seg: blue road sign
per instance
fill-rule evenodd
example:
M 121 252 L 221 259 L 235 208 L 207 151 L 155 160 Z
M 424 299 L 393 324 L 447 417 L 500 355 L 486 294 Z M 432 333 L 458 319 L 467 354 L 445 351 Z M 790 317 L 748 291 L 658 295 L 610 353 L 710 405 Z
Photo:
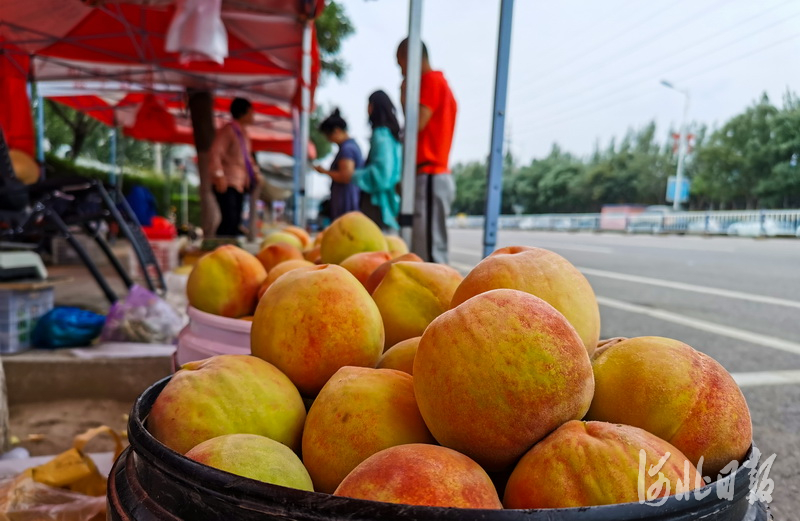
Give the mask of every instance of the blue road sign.
M 676 188 L 676 176 L 669 176 L 666 193 L 666 202 L 673 202 L 674 200 Z M 690 190 L 690 180 L 684 177 L 681 182 L 680 198 L 679 202 L 683 203 L 688 202 Z

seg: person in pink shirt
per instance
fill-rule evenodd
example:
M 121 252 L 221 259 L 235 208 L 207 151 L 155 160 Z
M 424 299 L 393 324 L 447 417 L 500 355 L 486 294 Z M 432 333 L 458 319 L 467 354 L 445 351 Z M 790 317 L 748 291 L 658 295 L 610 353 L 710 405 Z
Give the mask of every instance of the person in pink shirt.
M 246 127 L 254 122 L 254 111 L 251 103 L 243 98 L 236 98 L 231 102 L 230 111 L 233 120 L 217 131 L 211 150 L 211 166 L 213 190 L 220 210 L 221 221 L 216 232 L 217 236 L 237 236 L 241 234 L 240 229 L 245 194 L 259 187 L 260 177 L 252 152 L 251 142 L 246 132 Z

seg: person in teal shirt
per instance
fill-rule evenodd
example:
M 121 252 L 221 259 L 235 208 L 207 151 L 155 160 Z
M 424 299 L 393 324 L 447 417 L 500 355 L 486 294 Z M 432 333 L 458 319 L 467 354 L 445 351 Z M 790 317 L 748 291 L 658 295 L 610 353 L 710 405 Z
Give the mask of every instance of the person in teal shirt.
M 400 130 L 395 108 L 387 94 L 382 89 L 370 94 L 368 108 L 369 119 L 373 132 L 371 138 L 369 152 L 365 167 L 356 170 L 351 181 L 361 189 L 360 210 L 374 221 L 384 231 L 400 229 L 397 219 L 400 206 L 400 198 L 395 189 L 401 177 L 402 149 L 399 136 Z

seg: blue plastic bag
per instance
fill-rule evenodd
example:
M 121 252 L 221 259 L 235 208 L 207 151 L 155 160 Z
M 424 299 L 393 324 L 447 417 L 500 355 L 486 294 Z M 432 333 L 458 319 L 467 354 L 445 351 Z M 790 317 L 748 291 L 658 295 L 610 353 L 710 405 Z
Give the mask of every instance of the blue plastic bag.
M 41 317 L 37 322 L 32 334 L 32 342 L 35 347 L 44 348 L 78 347 L 90 345 L 93 340 L 99 336 L 105 323 L 105 316 L 74 307 L 56 307 Z

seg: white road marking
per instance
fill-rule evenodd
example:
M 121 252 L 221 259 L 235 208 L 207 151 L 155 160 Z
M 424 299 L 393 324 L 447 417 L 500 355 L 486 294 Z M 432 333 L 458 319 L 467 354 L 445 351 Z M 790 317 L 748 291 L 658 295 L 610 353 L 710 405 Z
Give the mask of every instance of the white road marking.
M 610 254 L 614 252 L 612 248 L 601 246 L 584 245 L 574 244 L 564 244 L 556 242 L 534 241 L 534 244 L 527 244 L 527 246 L 558 250 L 565 250 L 587 252 L 595 253 Z M 480 257 L 480 252 L 475 250 L 470 250 L 453 247 L 451 247 L 449 251 L 467 255 L 472 255 Z
M 759 334 L 744 330 L 686 316 L 660 309 L 647 307 L 618 300 L 606 297 L 598 296 L 597 301 L 602 305 L 621 310 L 644 315 L 730 338 L 796 354 L 800 354 L 800 343 L 793 342 L 775 337 Z
M 786 370 L 784 371 L 745 372 L 737 373 L 731 373 L 734 379 L 740 387 L 749 387 L 771 385 L 800 384 L 800 370 Z
M 715 239 L 698 238 L 694 237 L 678 238 L 669 236 L 665 237 L 657 237 L 642 235 L 594 235 L 581 237 L 583 241 L 600 243 L 606 246 L 593 246 L 587 245 L 583 247 L 603 247 L 650 248 L 674 250 L 680 250 L 733 253 L 737 251 L 736 245 L 716 243 L 712 244 L 704 242 Z M 523 240 L 527 242 L 538 240 L 530 236 L 540 234 L 548 237 L 541 244 L 547 243 L 549 238 L 553 248 L 560 247 L 561 242 L 552 240 L 555 235 L 564 232 L 533 232 L 513 231 L 512 233 L 526 234 L 528 236 Z M 564 244 L 569 246 L 572 239 L 567 235 L 561 235 L 565 240 Z
M 577 268 L 586 275 L 608 278 L 625 281 L 699 293 L 709 295 L 714 295 L 728 298 L 744 300 L 761 303 L 775 305 L 790 307 L 800 309 L 800 301 L 796 301 L 763 295 L 753 294 L 711 287 L 653 278 L 608 271 L 584 267 Z

